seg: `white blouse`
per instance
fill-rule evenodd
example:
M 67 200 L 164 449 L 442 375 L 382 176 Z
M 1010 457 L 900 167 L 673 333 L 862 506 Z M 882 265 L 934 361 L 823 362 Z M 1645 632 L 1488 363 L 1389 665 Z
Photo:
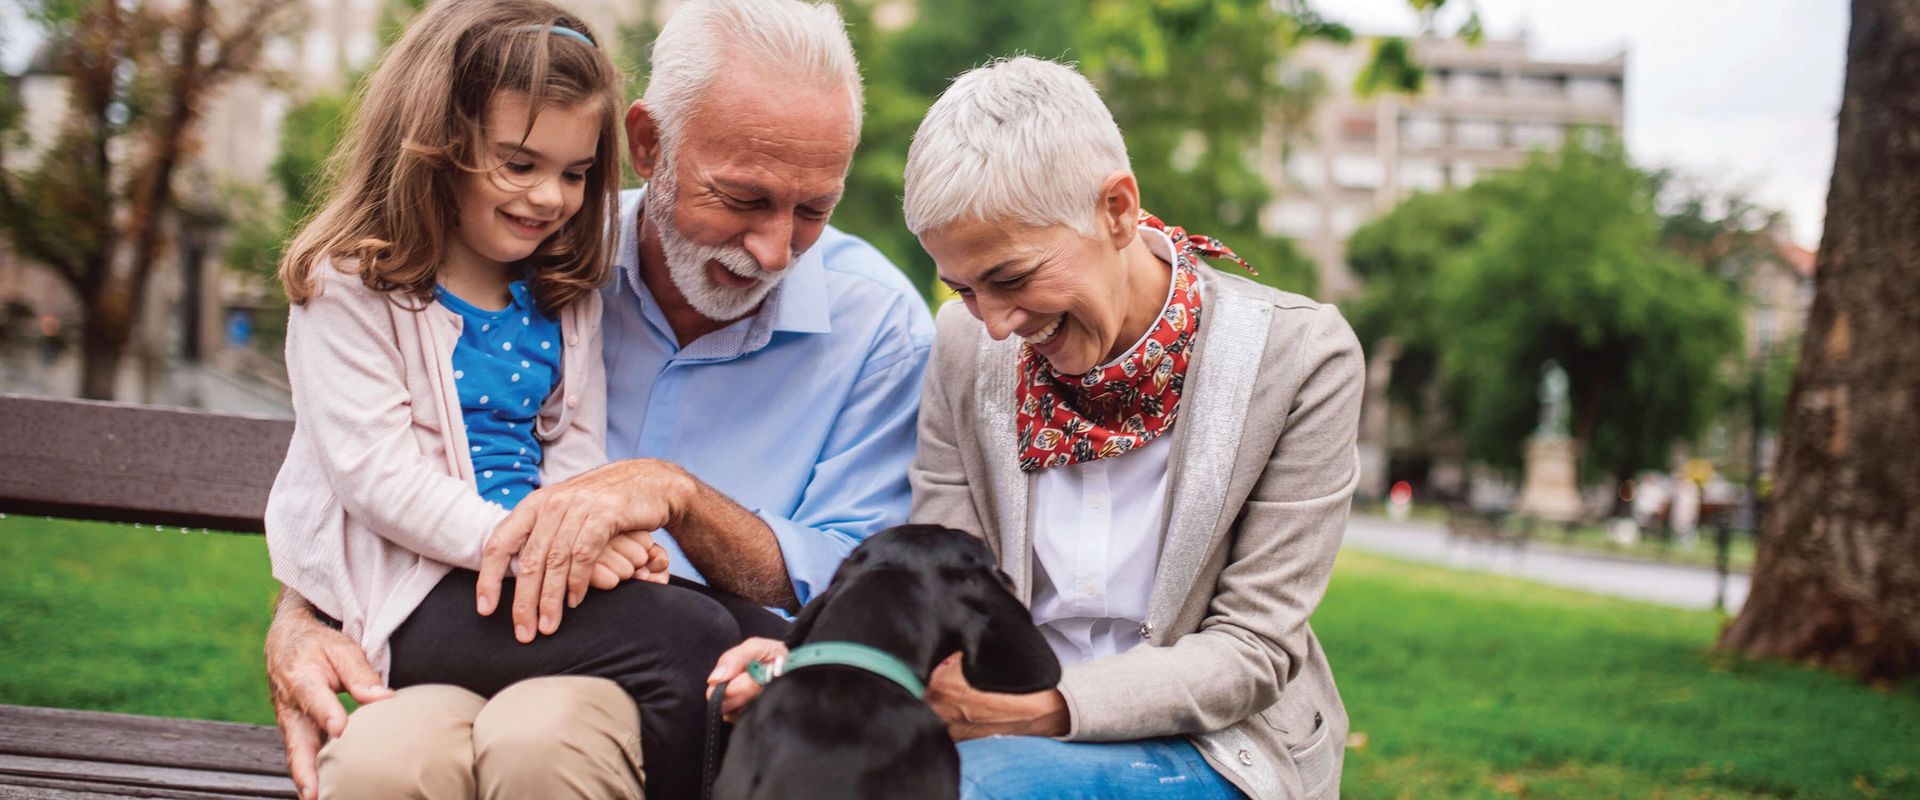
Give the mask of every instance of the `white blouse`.
M 1031 611 L 1036 625 L 1064 665 L 1120 653 L 1145 641 L 1140 629 L 1146 618 L 1165 528 L 1169 465 L 1174 431 L 1169 430 L 1145 445 L 1123 455 L 1029 473 L 1029 524 L 1034 544 L 1034 591 Z M 1141 234 L 1153 253 L 1171 264 L 1172 244 L 1164 233 L 1143 226 Z

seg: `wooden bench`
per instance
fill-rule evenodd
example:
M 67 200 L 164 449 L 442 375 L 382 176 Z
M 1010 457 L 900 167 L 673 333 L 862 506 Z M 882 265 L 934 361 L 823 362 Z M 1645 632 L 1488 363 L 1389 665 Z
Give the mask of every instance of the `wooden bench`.
M 292 433 L 291 421 L 202 412 L 0 395 L 0 418 L 8 421 L 0 446 L 0 514 L 56 516 L 260 533 L 266 498 Z M 295 797 L 276 730 L 254 725 L 0 705 L 0 797 L 57 800 L 105 795 L 194 800 Z
M 1457 542 L 1482 543 L 1495 546 L 1508 545 L 1518 551 L 1522 551 L 1530 538 L 1530 527 L 1522 525 L 1518 530 L 1511 530 L 1505 523 L 1505 515 L 1479 510 L 1464 504 L 1448 505 L 1447 538 L 1449 546 Z

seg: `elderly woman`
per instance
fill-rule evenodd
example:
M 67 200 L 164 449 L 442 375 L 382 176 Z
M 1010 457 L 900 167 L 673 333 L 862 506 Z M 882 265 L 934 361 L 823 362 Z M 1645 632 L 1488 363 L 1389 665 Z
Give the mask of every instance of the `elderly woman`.
M 1240 260 L 1222 245 L 1146 214 L 1120 132 L 1090 82 L 1068 66 L 1025 57 L 990 64 L 959 77 L 931 109 L 914 139 L 906 167 L 905 219 L 962 303 L 943 308 L 921 408 L 919 449 L 912 468 L 913 520 L 978 532 L 989 543 L 1066 670 L 1057 690 L 1019 696 L 978 692 L 950 667 L 935 673 L 928 698 L 961 741 L 963 797 L 1329 798 L 1337 796 L 1347 720 L 1325 656 L 1307 621 L 1325 590 L 1357 480 L 1355 442 L 1364 371 L 1359 344 L 1337 309 L 1210 268 L 1201 257 Z

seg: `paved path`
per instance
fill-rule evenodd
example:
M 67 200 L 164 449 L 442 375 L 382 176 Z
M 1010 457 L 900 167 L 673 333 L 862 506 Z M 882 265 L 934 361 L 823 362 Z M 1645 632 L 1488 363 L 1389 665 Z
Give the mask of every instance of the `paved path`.
M 170 360 L 143 386 L 135 356 L 127 357 L 119 387 L 120 401 L 290 419 L 293 410 L 288 390 L 230 368 L 208 364 L 189 364 Z M 51 361 L 41 359 L 36 351 L 17 349 L 0 352 L 0 393 L 53 397 L 72 397 L 79 384 L 79 357 L 71 349 Z
M 1459 568 L 1508 575 L 1573 589 L 1696 610 L 1713 608 L 1718 578 L 1712 569 L 1583 554 L 1535 544 L 1518 553 L 1510 546 L 1463 542 L 1449 545 L 1443 524 L 1427 522 L 1396 522 L 1379 517 L 1355 515 L 1350 521 L 1344 546 L 1373 553 Z M 1748 594 L 1749 578 L 1738 573 L 1728 576 L 1727 607 L 1729 614 L 1738 610 Z

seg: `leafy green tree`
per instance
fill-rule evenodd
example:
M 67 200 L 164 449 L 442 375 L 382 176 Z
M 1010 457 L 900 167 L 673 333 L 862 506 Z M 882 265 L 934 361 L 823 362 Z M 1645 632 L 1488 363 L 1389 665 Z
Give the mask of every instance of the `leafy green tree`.
M 834 225 L 867 239 L 899 265 L 922 291 L 932 294 L 937 284 L 933 262 L 905 228 L 900 211 L 906 154 L 912 135 L 927 110 L 952 78 L 994 56 L 1026 52 L 1058 58 L 1070 56 L 1074 28 L 1083 17 L 1084 0 L 1034 4 L 1012 0 L 982 0 L 968 3 L 922 3 L 913 22 L 897 31 L 880 31 L 872 21 L 875 2 L 855 2 L 842 5 L 866 83 L 866 113 L 861 142 L 848 178 L 847 189 L 833 217 Z
M 1775 226 L 1785 224 L 1784 214 L 1753 202 L 1741 193 L 1717 191 L 1670 171 L 1657 171 L 1651 176 L 1661 214 L 1660 239 L 1670 251 L 1723 281 L 1740 296 L 1748 314 L 1761 313 L 1756 304 L 1772 302 L 1765 294 L 1766 267 L 1779 268 L 1780 256 Z M 1786 396 L 1797 363 L 1798 341 L 1776 342 L 1728 366 L 1741 375 L 1735 381 L 1738 390 L 1729 392 L 1717 417 L 1726 430 L 1750 437 L 1745 453 L 1726 452 L 1708 455 L 1726 463 L 1739 463 L 1738 469 L 1757 490 L 1757 436 L 1777 431 L 1784 414 Z
M 1308 34 L 1301 17 L 1265 0 L 1209 0 L 1205 2 L 1093 3 L 1087 24 L 1081 27 L 1082 66 L 1099 87 L 1124 134 L 1147 207 L 1167 221 L 1223 240 L 1259 269 L 1261 281 L 1292 291 L 1312 294 L 1316 288 L 1314 266 L 1284 238 L 1263 234 L 1258 223 L 1259 212 L 1273 196 L 1260 170 L 1261 144 L 1273 109 L 1283 103 L 1292 87 L 1277 78 L 1288 48 Z
M 873 3 L 848 3 L 846 11 L 867 82 L 867 115 L 863 138 L 834 224 L 869 239 L 929 292 L 935 284 L 933 264 L 900 222 L 899 202 L 907 146 L 925 111 L 953 77 L 994 57 L 1028 54 L 1074 62 L 1099 87 L 1121 128 L 1149 208 L 1171 223 L 1226 241 L 1260 270 L 1262 280 L 1298 292 L 1314 291 L 1314 266 L 1285 239 L 1261 233 L 1257 214 L 1271 196 L 1259 170 L 1260 142 L 1271 112 L 1300 104 L 1302 93 L 1313 89 L 1275 77 L 1288 49 L 1303 37 L 1351 35 L 1297 3 L 1278 5 L 1262 0 L 1189 0 L 1147 3 L 1081 0 L 1034 4 L 1015 0 L 981 0 L 967 3 L 922 3 L 912 24 L 885 34 L 871 25 Z
M 1378 355 L 1390 349 L 1395 353 L 1386 394 L 1393 404 L 1408 411 L 1424 443 L 1428 390 L 1438 378 L 1443 326 L 1435 302 L 1436 278 L 1443 263 L 1475 242 L 1485 230 L 1500 183 L 1482 182 L 1461 191 L 1439 194 L 1415 193 L 1388 213 L 1358 228 L 1347 242 L 1348 267 L 1363 281 L 1367 291 L 1343 304 L 1343 309 L 1368 353 Z
M 269 177 L 280 198 L 277 204 L 255 196 L 251 205 L 240 198 L 231 205 L 253 211 L 241 214 L 225 258 L 229 269 L 256 277 L 274 287 L 273 277 L 285 245 L 299 226 L 318 209 L 324 197 L 325 166 L 340 139 L 350 115 L 351 97 L 343 92 L 322 93 L 292 107 L 282 121 L 280 142 L 276 156 L 269 167 Z
M 1518 172 L 1490 177 L 1470 189 L 1414 198 L 1354 234 L 1351 261 L 1368 286 L 1368 295 L 1352 307 L 1357 329 L 1368 342 L 1397 338 L 1410 362 L 1407 380 L 1393 391 L 1400 402 L 1415 401 L 1428 374 L 1441 382 L 1448 425 L 1461 436 L 1467 458 L 1511 470 L 1520 466 L 1523 442 L 1538 423 L 1537 389 L 1545 362 L 1558 362 L 1570 377 L 1573 431 L 1587 469 L 1616 477 L 1664 464 L 1673 444 L 1699 436 L 1722 402 L 1724 362 L 1739 344 L 1737 298 L 1724 282 L 1671 253 L 1661 242 L 1649 176 L 1633 168 L 1615 143 L 1593 149 L 1572 143 L 1556 155 L 1540 154 Z

